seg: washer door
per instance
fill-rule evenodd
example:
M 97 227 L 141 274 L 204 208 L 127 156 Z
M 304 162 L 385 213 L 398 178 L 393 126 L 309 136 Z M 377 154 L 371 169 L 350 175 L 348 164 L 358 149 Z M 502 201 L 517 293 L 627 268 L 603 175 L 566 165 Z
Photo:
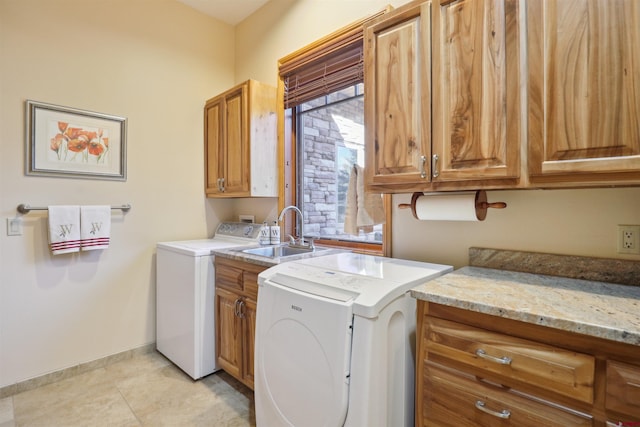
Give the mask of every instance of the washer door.
M 346 416 L 348 403 L 352 316 L 351 301 L 340 301 L 302 292 L 267 281 L 259 290 L 256 335 L 256 378 L 255 385 L 256 419 L 258 426 L 281 426 L 342 426 Z

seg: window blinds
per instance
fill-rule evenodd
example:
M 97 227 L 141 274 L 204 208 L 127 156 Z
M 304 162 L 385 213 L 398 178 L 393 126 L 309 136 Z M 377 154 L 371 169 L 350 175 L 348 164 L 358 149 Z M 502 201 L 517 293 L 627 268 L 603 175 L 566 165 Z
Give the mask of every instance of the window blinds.
M 364 62 L 363 31 L 364 25 L 370 22 L 387 12 L 389 8 L 352 24 L 280 60 L 279 65 L 279 73 L 284 89 L 284 108 L 288 109 L 321 96 L 352 86 L 363 81 L 364 75 Z

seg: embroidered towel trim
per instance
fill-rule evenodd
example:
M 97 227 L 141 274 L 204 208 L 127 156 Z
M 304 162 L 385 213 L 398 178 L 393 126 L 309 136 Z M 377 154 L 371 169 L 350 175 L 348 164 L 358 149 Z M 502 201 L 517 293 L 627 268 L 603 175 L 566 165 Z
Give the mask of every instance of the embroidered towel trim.
M 85 251 L 101 249 L 105 249 L 109 247 L 110 239 L 111 211 L 111 206 L 94 205 L 92 206 L 80 206 L 80 224 L 81 250 Z
M 48 206 L 49 235 L 49 242 L 51 253 L 57 255 L 67 253 L 78 252 L 81 246 L 80 237 L 80 207 L 73 205 L 62 205 L 58 206 Z

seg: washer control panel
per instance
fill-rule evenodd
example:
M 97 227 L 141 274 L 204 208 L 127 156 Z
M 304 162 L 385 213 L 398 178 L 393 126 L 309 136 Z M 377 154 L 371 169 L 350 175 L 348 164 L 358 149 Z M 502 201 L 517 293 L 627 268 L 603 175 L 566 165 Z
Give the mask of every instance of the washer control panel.
M 235 222 L 222 222 L 218 227 L 215 234 L 218 237 L 222 236 L 225 237 L 244 238 L 256 240 L 258 239 L 261 227 L 262 226 L 258 224 L 254 224 Z

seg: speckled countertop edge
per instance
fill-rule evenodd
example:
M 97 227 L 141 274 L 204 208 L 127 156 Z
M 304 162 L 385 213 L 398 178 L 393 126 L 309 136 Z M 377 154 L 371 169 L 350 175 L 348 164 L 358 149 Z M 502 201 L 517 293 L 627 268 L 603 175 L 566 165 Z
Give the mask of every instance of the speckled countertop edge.
M 473 311 L 587 335 L 640 346 L 640 287 L 509 271 L 478 267 L 464 267 L 449 274 L 442 276 L 417 287 L 411 291 L 412 296 L 418 299 Z

